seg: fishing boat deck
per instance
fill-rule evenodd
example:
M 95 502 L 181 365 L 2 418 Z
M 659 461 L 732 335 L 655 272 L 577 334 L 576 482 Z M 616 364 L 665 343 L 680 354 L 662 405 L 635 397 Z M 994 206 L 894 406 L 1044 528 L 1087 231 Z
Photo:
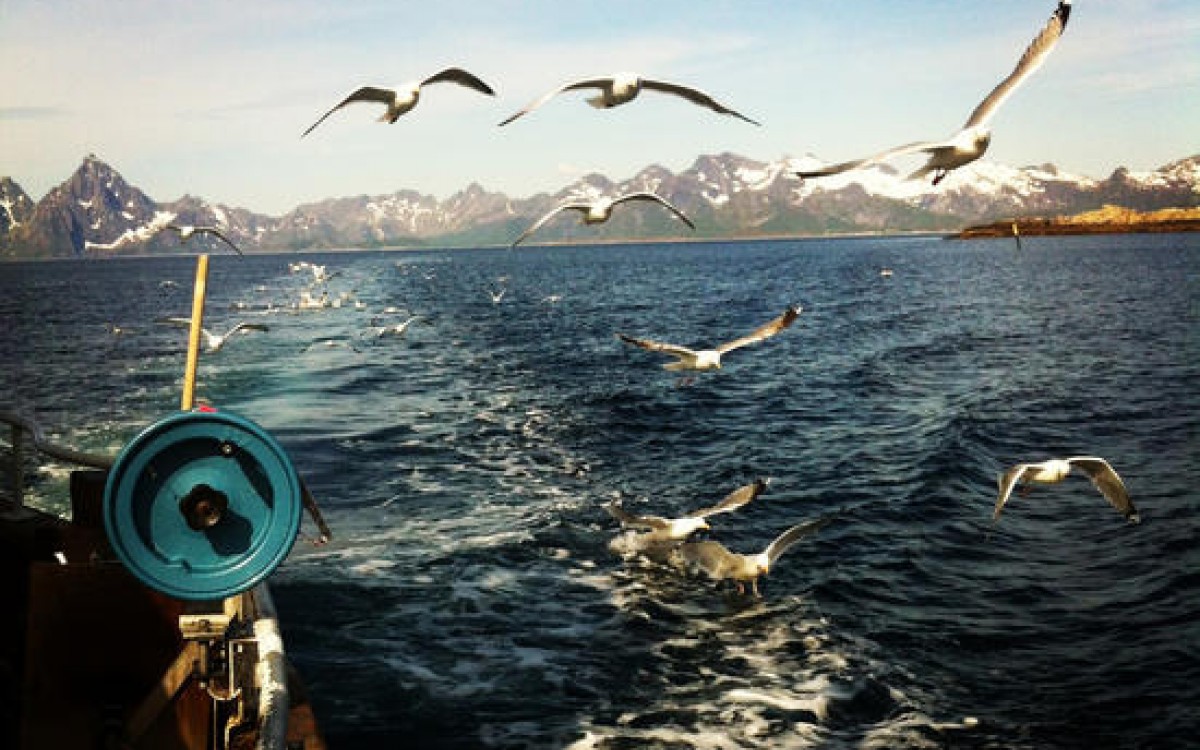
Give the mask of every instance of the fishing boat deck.
M 265 743 L 261 717 L 242 716 L 246 702 L 222 699 L 219 674 L 241 671 L 243 690 L 253 691 L 254 704 L 267 702 L 266 689 L 254 672 L 261 647 L 249 628 L 266 593 L 248 592 L 221 602 L 186 602 L 158 593 L 135 578 L 113 555 L 103 528 L 101 507 L 106 471 L 75 470 L 70 479 L 71 515 L 68 520 L 24 506 L 11 497 L 0 495 L 0 587 L 6 601 L 0 609 L 0 747 L 65 750 L 72 748 L 152 748 L 156 750 L 273 747 L 321 750 L 325 745 L 298 674 L 287 662 L 280 676 L 286 720 L 285 745 Z M 180 631 L 189 614 L 199 622 L 232 620 L 229 657 L 210 681 L 198 678 L 208 654 Z

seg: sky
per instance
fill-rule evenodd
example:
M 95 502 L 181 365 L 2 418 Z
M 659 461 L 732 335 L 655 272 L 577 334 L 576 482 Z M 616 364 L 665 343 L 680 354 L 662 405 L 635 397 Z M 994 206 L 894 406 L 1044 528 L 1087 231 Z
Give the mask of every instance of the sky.
M 517 197 L 555 191 L 590 171 L 625 180 L 652 163 L 680 172 L 702 155 L 730 152 L 761 161 L 812 155 L 828 162 L 856 158 L 910 141 L 947 138 L 1012 67 L 1055 8 L 1050 0 L 824 0 L 533 1 L 275 0 L 0 0 L 0 176 L 11 176 L 37 201 L 94 153 L 159 202 L 189 195 L 274 216 L 323 198 L 413 190 L 443 199 L 473 183 Z M 1051 163 L 1070 173 L 1103 178 L 1119 167 L 1145 172 L 1200 151 L 1200 11 L 1195 0 L 1075 0 L 1068 28 L 1052 57 L 996 113 L 987 159 L 1016 166 Z M 758 127 L 652 91 L 611 111 L 590 108 L 581 92 L 566 92 L 506 127 L 497 124 L 527 103 L 566 82 L 621 71 L 691 85 L 763 124 Z M 356 104 L 337 112 L 303 140 L 299 134 L 359 85 L 393 86 L 452 66 L 466 68 L 496 89 L 494 98 L 449 83 L 425 87 L 418 106 L 391 125 L 376 122 L 383 106 Z

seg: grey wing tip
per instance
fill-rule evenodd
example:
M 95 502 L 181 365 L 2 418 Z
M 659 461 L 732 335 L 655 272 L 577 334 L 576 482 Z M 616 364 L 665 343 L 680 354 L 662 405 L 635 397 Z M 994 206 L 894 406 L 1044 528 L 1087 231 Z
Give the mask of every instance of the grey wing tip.
M 514 121 L 523 115 L 526 114 L 525 110 L 521 110 L 498 123 L 498 127 L 502 127 Z

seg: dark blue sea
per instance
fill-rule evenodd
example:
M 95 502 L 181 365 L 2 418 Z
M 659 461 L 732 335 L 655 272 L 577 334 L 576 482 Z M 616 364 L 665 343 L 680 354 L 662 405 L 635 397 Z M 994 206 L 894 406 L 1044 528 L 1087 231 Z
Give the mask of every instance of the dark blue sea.
M 245 319 L 270 325 L 201 358 L 197 393 L 203 401 L 254 420 L 279 438 L 321 504 L 336 538 L 322 548 L 301 539 L 271 579 L 289 653 L 305 679 L 332 748 L 699 748 L 1196 748 L 1200 738 L 1200 235 L 1146 235 L 961 242 L 927 237 L 212 257 L 205 322 L 215 330 Z M 58 443 L 112 454 L 144 427 L 179 408 L 186 333 L 157 319 L 190 314 L 192 257 L 0 264 L 0 405 L 33 412 Z M 773 478 L 769 492 L 738 512 L 714 517 L 710 537 L 737 551 L 757 552 L 787 526 L 823 517 L 830 523 L 779 558 L 758 599 L 665 566 L 618 557 L 607 546 L 620 530 L 601 505 L 618 497 L 634 512 L 683 515 L 762 475 Z M 1081 475 L 1012 499 L 995 524 L 996 475 L 1012 463 L 1075 455 L 1105 456 L 1126 481 L 1143 523 L 1130 526 Z M 793 304 L 804 306 L 797 323 L 774 339 L 728 354 L 725 368 L 685 382 L 660 367 L 666 358 L 620 343 L 616 331 L 688 345 L 715 344 L 747 333 Z M 32 479 L 33 504 L 64 511 L 65 468 L 46 463 Z M 296 261 L 327 264 L 329 308 L 293 308 L 314 277 Z M 402 338 L 374 340 L 371 318 L 398 321 L 424 315 Z

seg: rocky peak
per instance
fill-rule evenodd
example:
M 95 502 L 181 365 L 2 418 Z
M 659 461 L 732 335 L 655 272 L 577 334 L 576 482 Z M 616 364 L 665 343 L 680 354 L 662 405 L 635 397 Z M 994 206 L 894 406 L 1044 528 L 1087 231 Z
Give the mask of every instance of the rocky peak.
M 132 186 L 115 170 L 93 154 L 89 154 L 71 177 L 53 189 L 37 205 L 27 226 L 14 239 L 46 256 L 83 255 L 89 241 L 112 243 L 128 231 L 151 220 L 156 212 L 156 204 L 140 190 Z
M 34 210 L 34 204 L 19 184 L 8 177 L 1 177 L 0 182 L 0 247 L 6 246 L 8 237 L 10 233 L 28 221 Z

